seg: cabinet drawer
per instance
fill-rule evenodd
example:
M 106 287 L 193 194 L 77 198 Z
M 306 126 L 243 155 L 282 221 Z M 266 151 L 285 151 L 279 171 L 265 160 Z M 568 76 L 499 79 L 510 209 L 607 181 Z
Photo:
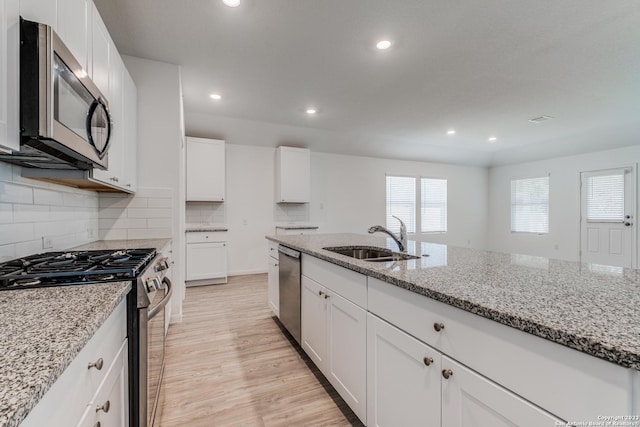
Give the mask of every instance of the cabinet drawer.
M 357 305 L 366 309 L 367 305 L 367 277 L 361 274 L 311 256 L 302 254 L 302 274 L 312 279 Z
M 20 427 L 41 426 L 46 419 L 46 426 L 67 426 L 76 425 L 89 401 L 105 378 L 108 370 L 115 360 L 122 343 L 126 338 L 126 298 L 119 305 L 66 369 L 28 416 L 22 423 Z M 95 367 L 89 368 L 89 364 L 98 362 L 102 358 L 102 366 L 100 370 Z
M 557 416 L 569 420 L 597 420 L 597 415 L 610 414 L 632 414 L 632 371 L 539 337 L 521 331 L 389 284 L 373 278 L 368 278 L 368 306 L 370 311 L 433 347 Z M 434 327 L 434 323 L 442 323 L 445 327 L 438 333 Z
M 191 232 L 186 234 L 186 243 L 199 243 L 216 242 L 227 241 L 227 232 Z
M 278 248 L 279 244 L 276 242 L 268 240 L 268 252 L 269 256 L 277 260 L 279 259 L 279 255 Z

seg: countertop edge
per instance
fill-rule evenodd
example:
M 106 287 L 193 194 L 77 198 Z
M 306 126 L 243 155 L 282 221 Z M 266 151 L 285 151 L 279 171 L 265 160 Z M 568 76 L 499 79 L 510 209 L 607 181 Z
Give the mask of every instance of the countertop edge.
M 127 282 L 127 286 L 121 290 L 104 312 L 105 314 L 99 317 L 86 331 L 82 339 L 69 348 L 64 358 L 58 366 L 53 369 L 47 380 L 40 383 L 33 391 L 31 399 L 21 406 L 15 409 L 2 426 L 3 427 L 18 427 L 41 400 L 63 373 L 75 358 L 82 350 L 127 295 L 131 290 L 131 282 Z
M 504 313 L 478 304 L 434 291 L 415 286 L 414 284 L 391 277 L 374 270 L 370 270 L 340 259 L 280 240 L 277 236 L 266 236 L 267 240 L 277 242 L 309 255 L 367 276 L 376 278 L 387 283 L 446 304 L 480 316 L 504 325 L 556 343 L 604 360 L 626 368 L 640 370 L 640 355 L 610 346 L 586 336 L 580 336 L 540 324 L 508 313 Z

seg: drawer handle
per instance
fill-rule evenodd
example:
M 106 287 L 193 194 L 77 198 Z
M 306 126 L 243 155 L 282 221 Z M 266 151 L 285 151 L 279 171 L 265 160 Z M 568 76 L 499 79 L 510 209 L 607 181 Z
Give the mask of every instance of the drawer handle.
M 434 326 L 435 331 L 439 332 L 446 327 L 444 325 L 443 323 L 434 323 L 433 328 Z
M 108 399 L 103 405 L 99 406 L 96 407 L 96 412 L 103 411 L 106 413 L 108 413 L 110 408 L 110 402 Z
M 326 293 L 325 292 L 324 298 L 327 299 L 331 296 L 330 295 Z
M 318 294 L 320 296 L 324 295 L 324 292 L 323 291 L 319 291 Z
M 423 359 L 423 361 L 426 366 L 430 366 L 433 362 L 433 358 L 425 356 Z
M 448 369 L 444 369 L 446 370 L 442 370 L 442 374 L 445 379 L 449 379 L 453 374 L 452 370 Z
M 95 368 L 100 371 L 103 367 L 103 363 L 104 363 L 102 358 L 100 358 L 95 362 L 90 362 L 88 365 L 88 369 Z

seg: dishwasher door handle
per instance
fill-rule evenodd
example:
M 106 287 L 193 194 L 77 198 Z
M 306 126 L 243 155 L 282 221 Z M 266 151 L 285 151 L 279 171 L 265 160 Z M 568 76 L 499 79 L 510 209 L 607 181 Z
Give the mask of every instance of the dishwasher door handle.
M 293 250 L 287 247 L 280 245 L 278 248 L 279 253 L 280 253 L 293 258 L 298 259 L 300 258 L 300 252 L 296 251 Z

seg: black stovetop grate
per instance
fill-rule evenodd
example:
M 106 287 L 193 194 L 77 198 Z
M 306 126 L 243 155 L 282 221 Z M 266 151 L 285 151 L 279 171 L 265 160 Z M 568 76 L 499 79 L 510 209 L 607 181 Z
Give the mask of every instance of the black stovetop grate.
M 146 248 L 144 249 L 105 250 L 54 252 L 44 253 L 20 258 L 0 264 L 0 290 L 32 288 L 54 286 L 83 284 L 131 279 L 137 277 L 154 258 L 156 254 L 155 249 Z

